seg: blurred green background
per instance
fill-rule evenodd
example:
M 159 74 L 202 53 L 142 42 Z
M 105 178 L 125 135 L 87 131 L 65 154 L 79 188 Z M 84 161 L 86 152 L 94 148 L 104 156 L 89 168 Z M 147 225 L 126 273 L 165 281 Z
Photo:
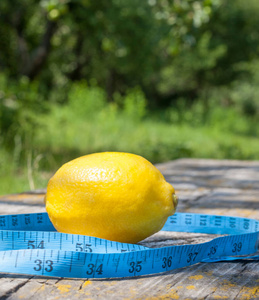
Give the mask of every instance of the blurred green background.
M 122 151 L 140 154 L 154 163 L 185 157 L 228 159 L 259 159 L 259 56 L 259 0 L 206 0 L 202 1 L 180 0 L 40 0 L 0 0 L 0 194 L 12 193 L 45 187 L 51 175 L 64 163 L 81 155 L 101 151 Z

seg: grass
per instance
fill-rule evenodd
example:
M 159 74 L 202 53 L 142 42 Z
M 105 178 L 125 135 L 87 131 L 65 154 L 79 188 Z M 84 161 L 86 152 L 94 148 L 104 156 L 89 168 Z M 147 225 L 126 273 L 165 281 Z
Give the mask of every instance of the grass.
M 118 103 L 107 103 L 104 94 L 97 88 L 86 88 L 78 85 L 70 94 L 68 104 L 63 106 L 52 104 L 48 113 L 37 117 L 37 126 L 31 126 L 30 139 L 25 143 L 23 139 L 16 136 L 13 148 L 7 150 L 5 146 L 0 149 L 0 194 L 15 193 L 37 188 L 45 188 L 50 177 L 62 164 L 76 157 L 90 153 L 102 151 L 119 151 L 135 153 L 143 156 L 154 163 L 185 157 L 225 159 L 259 159 L 259 142 L 257 138 L 259 129 L 255 127 L 255 121 L 248 119 L 235 110 L 215 106 L 208 114 L 201 113 L 201 107 L 197 105 L 189 109 L 181 110 L 173 108 L 158 112 L 149 112 L 146 108 L 146 100 L 138 90 L 133 90 L 127 96 L 126 101 L 118 101 Z

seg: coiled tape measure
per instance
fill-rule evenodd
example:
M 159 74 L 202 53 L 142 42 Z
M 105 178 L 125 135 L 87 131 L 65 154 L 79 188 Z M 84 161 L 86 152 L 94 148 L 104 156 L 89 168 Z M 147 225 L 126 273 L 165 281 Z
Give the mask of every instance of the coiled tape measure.
M 157 248 L 149 248 L 139 245 L 120 243 L 81 235 L 60 233 L 56 231 L 49 219 L 47 213 L 35 213 L 31 214 L 5 215 L 0 216 L 0 272 L 73 278 L 108 278 L 129 277 L 159 273 L 203 262 L 227 261 L 241 259 L 259 260 L 259 221 L 245 218 L 187 213 L 177 213 L 168 219 L 162 230 L 169 231 L 220 234 L 229 234 L 226 236 L 218 237 L 202 244 L 180 245 Z

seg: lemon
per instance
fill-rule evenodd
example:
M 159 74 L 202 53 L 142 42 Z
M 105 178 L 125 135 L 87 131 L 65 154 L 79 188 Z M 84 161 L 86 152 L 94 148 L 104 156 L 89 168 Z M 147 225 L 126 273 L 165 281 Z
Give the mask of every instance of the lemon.
M 67 233 L 87 235 L 120 242 L 135 243 L 140 241 L 160 230 L 169 216 L 175 212 L 177 201 L 174 189 L 171 184 L 167 183 L 159 170 L 143 157 L 134 154 L 117 152 L 101 152 L 80 157 L 63 165 L 49 181 L 45 198 L 46 209 L 50 219 L 57 231 Z

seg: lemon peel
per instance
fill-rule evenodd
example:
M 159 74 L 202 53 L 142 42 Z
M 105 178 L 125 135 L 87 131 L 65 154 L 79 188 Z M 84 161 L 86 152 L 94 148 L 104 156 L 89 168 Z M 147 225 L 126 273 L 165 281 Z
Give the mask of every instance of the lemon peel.
M 56 229 L 61 232 L 87 235 L 120 242 L 135 243 L 140 241 L 160 230 L 169 216 L 174 213 L 177 205 L 177 199 L 174 189 L 171 184 L 167 183 L 160 171 L 146 159 L 138 155 L 120 152 L 102 152 L 83 156 L 64 164 L 49 181 L 45 198 L 46 209 L 50 219 Z

